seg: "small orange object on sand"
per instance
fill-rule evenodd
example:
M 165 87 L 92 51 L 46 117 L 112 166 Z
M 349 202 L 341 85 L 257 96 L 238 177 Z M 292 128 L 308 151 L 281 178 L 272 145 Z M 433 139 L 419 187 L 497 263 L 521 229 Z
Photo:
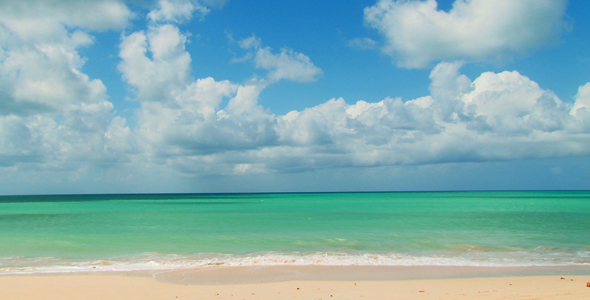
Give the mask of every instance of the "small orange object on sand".
M 587 282 L 586 285 L 586 287 L 590 287 L 590 282 Z

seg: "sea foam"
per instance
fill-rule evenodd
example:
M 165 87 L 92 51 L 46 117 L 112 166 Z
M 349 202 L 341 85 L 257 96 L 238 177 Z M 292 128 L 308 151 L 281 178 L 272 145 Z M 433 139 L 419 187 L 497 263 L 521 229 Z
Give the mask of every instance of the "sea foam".
M 3 266 L 0 270 L 0 274 L 66 273 L 77 272 L 111 272 L 186 269 L 220 267 L 265 266 L 441 266 L 506 267 L 553 266 L 590 266 L 590 258 L 587 253 L 543 253 L 537 250 L 536 252 L 518 251 L 500 253 L 463 253 L 463 255 L 426 255 L 420 256 L 397 253 L 340 253 L 334 252 L 294 253 L 265 252 L 246 255 L 216 254 L 178 255 L 170 254 L 146 253 L 141 255 L 95 260 L 70 260 L 54 258 L 30 259 L 19 257 L 5 258 L 0 260 Z

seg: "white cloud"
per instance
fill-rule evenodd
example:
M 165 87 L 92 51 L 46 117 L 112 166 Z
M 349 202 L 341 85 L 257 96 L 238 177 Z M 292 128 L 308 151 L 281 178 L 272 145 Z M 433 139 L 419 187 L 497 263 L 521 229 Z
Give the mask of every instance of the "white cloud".
M 581 127 L 588 123 L 588 116 L 576 119 L 570 115 L 571 105 L 561 101 L 550 91 L 544 90 L 528 78 L 516 72 L 484 73 L 472 82 L 458 71 L 461 63 L 441 63 L 433 69 L 431 75 L 432 83 L 430 96 L 404 102 L 399 99 L 388 98 L 375 104 L 362 101 L 349 105 L 342 99 L 333 99 L 325 103 L 301 112 L 292 112 L 278 118 L 278 128 L 283 147 L 268 150 L 270 165 L 277 170 L 290 170 L 296 166 L 298 170 L 360 166 L 374 166 L 519 159 L 590 155 L 590 137 L 589 133 L 579 134 Z
M 197 17 L 203 20 L 205 16 L 209 14 L 212 8 L 222 8 L 228 0 L 158 0 L 155 8 L 148 13 L 147 17 L 151 22 L 160 23 L 183 23 L 191 20 L 196 13 Z
M 245 151 L 272 144 L 278 139 L 273 129 L 276 117 L 258 105 L 258 95 L 269 84 L 265 81 L 252 80 L 242 85 L 224 81 L 217 81 L 210 77 L 196 80 L 190 76 L 190 56 L 185 49 L 186 38 L 179 32 L 177 27 L 167 24 L 152 27 L 148 33 L 136 32 L 123 38 L 120 49 L 121 62 L 120 67 L 124 77 L 137 91 L 137 99 L 142 105 L 137 113 L 138 123 L 136 130 L 144 148 L 144 155 L 146 159 L 155 163 L 168 164 L 186 173 L 197 172 L 243 172 L 245 168 L 235 168 L 233 164 L 225 162 L 215 155 L 225 156 L 229 151 Z M 212 168 L 213 163 L 224 165 L 227 167 Z
M 243 58 L 235 60 L 235 62 L 253 59 L 256 68 L 268 70 L 267 78 L 271 82 L 275 82 L 286 79 L 298 82 L 306 82 L 315 81 L 324 72 L 314 64 L 309 57 L 301 53 L 296 52 L 290 49 L 286 48 L 281 49 L 281 52 L 277 54 L 273 53 L 271 47 L 262 47 L 260 39 L 254 35 L 237 42 L 242 49 L 254 51 L 253 54 L 249 53 Z
M 431 71 L 430 75 L 431 83 L 429 88 L 432 97 L 437 100 L 432 104 L 440 115 L 439 117 L 447 121 L 460 117 L 463 104 L 458 97 L 460 95 L 467 92 L 472 88 L 470 79 L 459 73 L 459 70 L 462 65 L 462 62 L 457 62 L 451 63 L 441 62 Z
M 399 98 L 387 98 L 375 103 L 360 100 L 352 104 L 339 97 L 313 107 L 277 116 L 257 103 L 259 96 L 268 85 L 284 79 L 302 82 L 315 80 L 322 72 L 307 56 L 289 49 L 274 52 L 254 36 L 240 41 L 239 45 L 250 54 L 255 67 L 269 71 L 264 79 L 253 79 L 240 83 L 208 78 L 195 79 L 191 75 L 191 58 L 186 49 L 187 37 L 174 25 L 157 23 L 173 21 L 172 16 L 151 23 L 146 31 L 138 31 L 121 37 L 119 69 L 124 79 L 135 91 L 140 107 L 135 113 L 136 125 L 132 127 L 114 112 L 104 84 L 81 72 L 85 59 L 78 54 L 79 47 L 90 46 L 93 40 L 86 29 L 122 28 L 125 22 L 109 27 L 97 21 L 86 24 L 81 21 L 73 28 L 65 21 L 58 19 L 44 23 L 47 27 L 27 30 L 25 26 L 0 20 L 0 165 L 4 179 L 10 174 L 63 174 L 55 177 L 77 180 L 106 174 L 121 178 L 129 178 L 140 173 L 197 175 L 287 173 L 326 169 L 434 164 L 447 162 L 488 161 L 590 155 L 590 83 L 580 87 L 574 104 L 565 103 L 530 79 L 517 72 L 484 73 L 472 80 L 460 72 L 462 62 L 443 62 L 434 67 L 430 75 L 430 94 L 404 102 Z M 455 10 L 470 8 L 479 1 L 455 4 Z M 395 5 L 433 5 L 406 1 Z M 121 173 L 104 171 L 116 164 Z
M 567 0 L 456 0 L 449 12 L 438 10 L 436 0 L 418 1 L 379 0 L 376 5 L 365 8 L 365 20 L 368 25 L 378 30 L 383 36 L 385 40 L 384 52 L 394 57 L 400 67 L 419 68 L 427 67 L 431 61 L 463 59 L 470 61 L 481 61 L 497 59 L 511 53 L 521 53 L 529 49 L 535 48 L 556 40 L 566 26 L 562 19 L 567 4 Z
M 572 115 L 576 120 L 575 126 L 571 131 L 582 133 L 590 134 L 590 82 L 580 87 L 579 87 L 577 95 L 575 97 L 575 101 L 570 111 L 570 115 Z
M 283 48 L 279 54 L 272 53 L 270 47 L 268 47 L 258 49 L 254 58 L 256 68 L 260 68 L 269 70 L 268 76 L 269 80 L 273 82 L 285 79 L 300 82 L 307 82 L 316 80 L 318 76 L 323 73 L 320 68 L 316 67 L 311 61 L 309 57 L 303 54 L 295 52 L 291 49 Z
M 198 1 L 190 0 L 158 0 L 157 9 L 151 10 L 147 17 L 153 22 L 169 22 L 182 23 L 191 20 L 194 12 L 197 12 L 202 17 L 206 16 L 210 11 L 210 9 L 202 5 Z
M 108 100 L 105 87 L 101 80 L 92 79 L 81 71 L 86 60 L 77 52 L 79 48 L 91 45 L 94 39 L 84 30 L 122 29 L 133 15 L 123 3 L 113 1 L 5 1 L 0 4 L 0 47 L 2 51 L 0 62 L 0 121 L 2 134 L 0 134 L 0 164 L 12 166 L 12 170 L 36 172 L 40 171 L 63 172 L 74 174 L 84 168 L 105 165 L 124 158 L 126 153 L 119 151 L 114 155 L 105 150 L 105 145 L 126 144 L 124 133 L 130 130 L 124 126 L 124 120 L 117 118 L 113 119 L 113 105 Z
M 587 155 L 590 136 L 583 134 L 587 119 L 573 115 L 571 106 L 518 72 L 484 73 L 473 81 L 459 72 L 462 62 L 440 63 L 431 72 L 430 95 L 404 102 L 398 98 L 390 98 L 374 103 L 363 101 L 348 105 L 343 99 L 334 99 L 314 107 L 277 117 L 258 104 L 259 95 L 267 85 L 279 79 L 307 78 L 306 72 L 287 72 L 292 69 L 277 62 L 291 61 L 293 54 L 275 54 L 255 36 L 239 41 L 241 48 L 252 51 L 255 63 L 270 70 L 267 80 L 254 80 L 241 84 L 207 78 L 195 80 L 190 78 L 190 58 L 183 47 L 186 41 L 174 26 L 163 25 L 150 29 L 150 33 L 136 32 L 124 38 L 121 47 L 122 73 L 138 91 L 138 99 L 141 103 L 137 133 L 142 141 L 144 161 L 174 168 L 185 174 L 237 174 L 275 172 L 284 173 L 333 168 L 428 164 L 451 162 L 501 160 Z M 585 96 L 580 92 L 578 107 L 583 107 Z M 159 40 L 165 41 L 163 49 L 152 45 Z M 164 74 L 187 74 L 182 76 L 168 77 Z M 164 95 L 158 98 L 141 95 Z M 165 75 L 153 77 L 149 73 Z
M 68 1 L 62 0 L 9 0 L 0 2 L 0 23 L 23 41 L 40 42 L 62 38 L 66 31 L 65 27 L 98 30 L 121 29 L 127 26 L 129 21 L 134 15 L 122 1 L 110 0 L 87 1 L 81 0 Z
M 118 68 L 123 74 L 124 79 L 137 90 L 138 100 L 143 101 L 158 101 L 171 100 L 178 89 L 187 85 L 192 79 L 190 72 L 191 57 L 185 50 L 186 37 L 180 33 L 178 27 L 168 24 L 151 27 L 147 33 L 140 31 L 123 37 L 120 47 L 120 56 L 122 60 Z M 152 54 L 151 58 L 146 55 L 148 51 Z
M 577 94 L 575 98 L 575 102 L 572 108 L 571 113 L 571 114 L 575 116 L 579 113 L 584 113 L 589 114 L 590 112 L 590 83 L 587 83 L 579 88 Z
M 469 93 L 463 94 L 462 99 L 467 105 L 467 111 L 475 117 L 485 117 L 489 126 L 496 132 L 529 132 L 534 129 L 546 132 L 551 132 L 564 129 L 565 123 L 570 122 L 569 109 L 568 104 L 561 102 L 551 91 L 542 90 L 535 82 L 513 70 L 513 72 L 491 73 L 484 73 L 473 83 L 474 89 Z
M 253 48 L 256 49 L 260 48 L 261 44 L 261 39 L 259 38 L 254 35 L 251 36 L 243 39 L 237 42 L 242 49 L 249 49 Z M 230 40 L 233 39 L 229 34 Z

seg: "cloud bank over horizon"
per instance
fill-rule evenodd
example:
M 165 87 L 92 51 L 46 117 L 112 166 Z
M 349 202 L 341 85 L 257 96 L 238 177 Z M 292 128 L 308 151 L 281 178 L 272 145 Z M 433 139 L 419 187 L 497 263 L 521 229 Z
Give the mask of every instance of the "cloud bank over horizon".
M 422 97 L 406 100 L 392 96 L 376 102 L 335 97 L 315 106 L 278 115 L 259 103 L 259 96 L 269 87 L 284 81 L 303 84 L 320 80 L 325 74 L 313 57 L 297 51 L 297 45 L 290 45 L 276 50 L 254 34 L 237 42 L 243 55 L 239 63 L 249 63 L 266 75 L 246 78 L 239 82 L 210 77 L 194 78 L 191 52 L 186 49 L 191 36 L 177 25 L 196 17 L 205 19 L 211 8 L 221 8 L 226 1 L 210 2 L 161 0 L 153 4 L 144 29 L 132 28 L 130 21 L 142 17 L 122 1 L 54 1 L 50 4 L 32 0 L 0 4 L 0 162 L 0 180 L 58 180 L 70 182 L 91 178 L 105 170 L 119 174 L 115 181 L 130 180 L 139 173 L 152 172 L 182 176 L 213 176 L 297 173 L 327 169 L 358 168 L 590 156 L 590 83 L 580 86 L 574 102 L 562 101 L 555 94 L 517 71 L 485 72 L 473 79 L 461 74 L 461 67 L 466 63 L 494 59 L 554 42 L 565 28 L 562 20 L 567 1 L 521 1 L 457 0 L 449 12 L 439 11 L 435 1 L 402 1 L 382 0 L 364 10 L 366 22 L 381 32 L 385 39 L 384 52 L 395 57 L 398 65 L 407 68 L 423 68 L 436 61 L 430 73 L 430 87 Z M 134 124 L 118 113 L 102 80 L 92 78 L 82 71 L 87 59 L 80 54 L 81 49 L 93 46 L 95 32 L 121 31 L 118 71 L 138 104 Z M 474 32 L 474 23 L 486 28 Z M 416 16 L 425 22 L 410 22 Z M 481 30 L 493 36 L 481 37 Z M 507 22 L 491 22 L 501 17 Z M 488 9 L 493 1 L 495 9 Z

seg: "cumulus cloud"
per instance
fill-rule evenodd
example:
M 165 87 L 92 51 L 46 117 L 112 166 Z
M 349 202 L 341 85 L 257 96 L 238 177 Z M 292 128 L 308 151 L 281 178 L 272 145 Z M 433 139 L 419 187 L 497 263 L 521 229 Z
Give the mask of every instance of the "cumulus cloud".
M 503 0 L 456 0 L 448 13 L 438 9 L 436 0 L 418 1 L 380 0 L 373 6 L 367 7 L 364 12 L 365 22 L 383 35 L 385 44 L 382 51 L 394 57 L 398 65 L 407 68 L 420 68 L 427 67 L 431 61 L 444 60 L 465 59 L 471 61 L 483 61 L 497 59 L 511 53 L 520 53 L 555 41 L 567 25 L 562 20 L 567 5 L 567 0 L 525 0 L 521 1 Z
M 0 22 L 9 30 L 24 40 L 36 42 L 59 39 L 67 31 L 65 27 L 98 30 L 122 29 L 127 26 L 129 21 L 134 15 L 123 2 L 115 0 L 102 0 L 94 1 L 76 0 L 72 1 L 60 0 L 7 0 L 0 3 Z
M 258 97 L 267 85 L 282 79 L 305 81 L 315 72 L 303 72 L 288 65 L 301 63 L 293 53 L 274 53 L 255 36 L 238 41 L 238 45 L 252 54 L 250 58 L 257 65 L 270 71 L 265 80 L 251 80 L 241 84 L 207 78 L 194 80 L 190 75 L 190 57 L 184 48 L 187 39 L 172 25 L 157 25 L 144 32 L 137 32 L 124 37 L 121 44 L 121 70 L 124 77 L 136 89 L 141 108 L 138 112 L 138 126 L 135 130 L 143 146 L 142 154 L 147 161 L 176 169 L 185 174 L 239 174 L 300 171 L 334 168 L 432 164 L 436 163 L 572 156 L 589 154 L 586 109 L 586 88 L 582 86 L 576 104 L 564 103 L 549 91 L 517 72 L 484 73 L 472 81 L 460 72 L 463 61 L 439 63 L 431 72 L 430 95 L 407 101 L 397 98 L 388 98 L 376 103 L 361 101 L 351 104 L 340 98 L 300 111 L 294 111 L 282 116 L 276 116 L 258 104 Z
M 472 80 L 459 72 L 463 62 L 443 62 L 434 67 L 430 75 L 430 95 L 407 101 L 397 98 L 388 98 L 375 103 L 360 101 L 350 105 L 341 97 L 302 111 L 293 111 L 281 116 L 276 116 L 257 104 L 258 96 L 271 81 L 255 80 L 240 84 L 208 78 L 182 81 L 175 80 L 160 81 L 156 78 L 145 77 L 146 82 L 135 86 L 142 95 L 141 89 L 156 86 L 169 92 L 160 99 L 138 99 L 142 101 L 138 131 L 147 149 L 144 154 L 152 162 L 170 166 L 186 174 L 238 174 L 280 172 L 284 173 L 333 168 L 431 164 L 453 162 L 503 160 L 590 155 L 590 136 L 588 132 L 587 98 L 586 86 L 581 87 L 575 104 L 565 103 L 552 93 L 516 71 L 496 73 L 487 72 Z M 161 63 L 169 68 L 168 62 L 184 55 L 184 50 L 177 45 L 185 42 L 175 30 L 160 28 L 142 37 L 142 57 L 126 55 L 126 46 L 135 47 L 133 43 L 122 42 L 121 56 L 125 65 L 128 60 L 138 59 L 148 66 L 156 60 L 147 59 L 151 41 L 160 39 L 159 34 L 173 34 L 175 43 L 166 43 L 172 49 L 182 49 L 175 55 L 165 56 Z M 253 36 L 238 42 L 242 48 L 257 51 L 263 49 L 260 39 Z M 178 70 L 185 70 L 191 60 L 183 60 L 185 67 L 175 66 Z
M 315 81 L 324 72 L 314 64 L 309 57 L 301 53 L 296 52 L 288 48 L 282 48 L 280 53 L 273 53 L 271 47 L 261 47 L 261 40 L 254 35 L 239 41 L 238 43 L 241 48 L 247 50 L 251 50 L 254 52 L 248 54 L 243 58 L 237 61 L 253 59 L 256 68 L 268 70 L 267 78 L 271 82 L 275 82 L 286 79 L 298 82 L 306 82 Z
M 79 48 L 90 46 L 94 40 L 87 30 L 124 27 L 130 13 L 117 24 L 107 25 L 108 21 L 72 21 L 48 18 L 46 28 L 26 30 L 0 11 L 0 168 L 18 174 L 25 171 L 63 172 L 69 176 L 92 176 L 92 168 L 107 168 L 117 163 L 117 168 L 189 175 L 228 174 L 287 173 L 322 169 L 432 164 L 449 162 L 486 161 L 590 155 L 590 83 L 580 87 L 574 103 L 563 102 L 553 93 L 516 71 L 486 72 L 473 79 L 460 73 L 462 63 L 476 58 L 461 54 L 467 60 L 439 63 L 431 71 L 429 92 L 417 99 L 386 98 L 378 102 L 357 101 L 352 104 L 341 98 L 335 98 L 313 107 L 277 116 L 257 102 L 268 85 L 284 79 L 300 82 L 316 80 L 323 72 L 305 55 L 286 48 L 276 52 L 253 36 L 238 42 L 256 68 L 267 70 L 266 77 L 238 83 L 212 78 L 193 78 L 190 56 L 186 49 L 187 37 L 174 23 L 184 20 L 185 16 L 172 10 L 166 14 L 161 6 L 154 11 L 147 29 L 122 35 L 119 51 L 121 60 L 118 67 L 124 80 L 134 91 L 139 107 L 135 113 L 136 124 L 131 128 L 123 117 L 117 116 L 103 83 L 81 72 L 85 60 L 78 52 Z M 453 9 L 442 18 L 471 16 L 476 5 L 487 2 L 479 0 L 457 2 Z M 377 6 L 391 3 L 391 10 L 413 5 L 422 7 L 426 16 L 432 13 L 432 2 L 402 2 L 380 1 Z M 424 56 L 420 58 L 404 57 L 408 61 L 430 62 L 442 57 Z M 103 1 L 123 12 L 119 2 Z M 497 1 L 510 9 L 515 4 Z M 546 2 L 551 7 L 560 1 Z M 523 49 L 535 44 L 530 41 Z
M 342 99 L 333 99 L 324 104 L 298 112 L 292 112 L 279 118 L 277 130 L 284 145 L 291 145 L 280 149 L 281 156 L 290 157 L 289 161 L 300 168 L 396 165 L 472 161 L 503 160 L 529 158 L 557 157 L 589 154 L 590 135 L 576 135 L 576 127 L 587 120 L 570 116 L 572 106 L 558 99 L 552 92 L 542 89 L 528 78 L 516 72 L 484 73 L 472 82 L 466 77 L 457 72 L 459 64 L 442 63 L 432 70 L 432 95 L 404 102 L 399 99 L 388 98 L 375 104 L 362 101 L 349 105 Z M 286 166 L 278 164 L 279 169 Z
M 136 91 L 141 107 L 137 113 L 138 121 L 135 131 L 142 147 L 145 160 L 158 164 L 167 164 L 183 173 L 192 174 L 241 174 L 267 171 L 265 162 L 260 162 L 258 152 L 265 148 L 280 146 L 276 116 L 258 104 L 259 95 L 268 85 L 283 79 L 302 82 L 314 80 L 321 72 L 306 55 L 285 48 L 279 53 L 273 53 L 271 47 L 263 47 L 260 39 L 255 36 L 238 41 L 238 45 L 252 54 L 251 58 L 256 67 L 268 70 L 267 79 L 251 79 L 242 84 L 234 83 L 226 80 L 218 81 L 210 77 L 199 79 L 192 78 L 190 65 L 191 59 L 185 48 L 187 39 L 174 24 L 152 24 L 147 32 L 139 31 L 122 37 L 120 48 L 121 61 L 119 68 L 124 78 Z
M 120 46 L 120 56 L 122 60 L 119 66 L 125 80 L 136 89 L 139 101 L 157 101 L 172 100 L 174 92 L 183 87 L 192 79 L 190 73 L 190 56 L 185 50 L 186 36 L 180 33 L 178 27 L 168 24 L 150 27 L 148 32 L 139 31 L 123 37 Z M 146 55 L 149 51 L 151 58 Z
M 269 70 L 268 77 L 270 81 L 278 81 L 282 79 L 287 79 L 299 82 L 307 82 L 316 80 L 323 72 L 311 62 L 308 56 L 301 53 L 297 53 L 290 49 L 283 48 L 279 54 L 272 53 L 270 48 L 266 47 L 257 50 L 254 60 L 256 67 Z
M 571 113 L 571 114 L 575 116 L 579 113 L 581 114 L 586 113 L 590 113 L 590 83 L 586 83 L 585 85 L 581 86 L 578 90 L 578 92 L 575 98 L 575 102 L 572 108 Z
M 85 31 L 93 30 L 122 29 L 133 15 L 123 3 L 113 1 L 5 1 L 0 4 L 0 98 L 0 165 L 9 166 L 21 165 L 25 169 L 33 170 L 74 171 L 81 168 L 86 160 L 90 165 L 117 161 L 123 157 L 119 151 L 115 154 L 105 149 L 109 148 L 121 150 L 123 144 L 128 144 L 124 132 L 128 130 L 123 119 L 112 117 L 113 105 L 108 100 L 104 84 L 99 79 L 92 79 L 81 71 L 85 59 L 78 54 L 78 49 L 93 44 L 93 38 Z
M 251 80 L 242 85 L 226 81 L 217 81 L 210 77 L 196 80 L 190 76 L 190 56 L 185 49 L 186 37 L 180 33 L 175 25 L 166 24 L 151 27 L 148 33 L 136 32 L 124 37 L 121 43 L 120 52 L 121 62 L 119 68 L 127 82 L 136 89 L 141 108 L 138 112 L 138 126 L 136 130 L 144 148 L 146 157 L 157 163 L 168 163 L 185 172 L 209 172 L 225 170 L 230 173 L 236 171 L 255 170 L 244 165 L 236 170 L 232 164 L 226 163 L 228 168 L 211 168 L 214 162 L 224 165 L 223 161 L 214 158 L 215 154 L 254 149 L 275 143 L 278 138 L 273 128 L 276 117 L 258 104 L 259 93 L 269 84 L 263 80 Z
M 191 20 L 195 11 L 202 17 L 206 16 L 210 11 L 210 9 L 196 1 L 190 0 L 159 0 L 157 6 L 157 8 L 153 10 L 147 15 L 148 19 L 154 22 L 170 22 L 181 23 Z
M 155 8 L 148 13 L 147 17 L 151 22 L 162 23 L 183 23 L 191 20 L 194 15 L 203 20 L 205 16 L 209 14 L 212 8 L 222 8 L 228 0 L 159 0 L 157 3 Z
M 100 80 L 90 78 L 80 71 L 85 61 L 78 53 L 78 49 L 93 44 L 94 40 L 85 30 L 123 29 L 133 15 L 125 5 L 117 1 L 108 0 L 96 1 L 46 1 L 27 0 L 23 1 L 3 1 L 0 5 L 0 66 L 0 96 L 3 100 L 0 105 L 0 114 L 13 114 L 22 115 L 46 112 L 59 113 L 63 108 L 67 108 L 77 102 L 94 102 L 106 99 L 106 89 Z

